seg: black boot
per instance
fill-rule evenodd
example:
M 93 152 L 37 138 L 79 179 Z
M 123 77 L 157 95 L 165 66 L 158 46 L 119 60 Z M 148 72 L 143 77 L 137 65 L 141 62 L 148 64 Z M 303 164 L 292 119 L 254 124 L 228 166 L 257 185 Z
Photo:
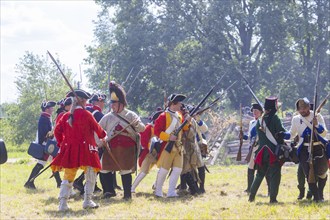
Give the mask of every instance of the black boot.
M 186 174 L 182 174 L 184 175 L 180 175 L 180 184 L 178 185 L 178 189 L 181 190 L 186 190 L 187 189 Z
M 99 173 L 100 177 L 100 181 L 103 189 L 103 197 L 104 199 L 117 196 L 113 186 L 113 173 L 109 172 L 110 173 Z
M 117 184 L 116 176 L 116 172 L 113 172 L 113 183 L 114 189 L 121 190 L 123 189 Z
M 320 199 L 320 201 L 324 201 L 324 195 L 323 193 L 325 185 L 326 185 L 327 177 L 323 179 L 319 178 L 318 179 L 318 191 Z
M 204 192 L 205 194 L 205 187 L 204 189 L 205 179 L 205 167 L 203 166 L 204 167 L 199 167 L 198 170 L 198 175 L 201 182 L 200 181 L 199 189 L 199 193 L 203 194 Z
M 247 190 L 246 188 L 245 192 L 250 193 L 252 182 L 253 184 L 255 170 L 253 169 L 249 169 L 248 167 L 248 173 L 247 177 L 248 181 Z
M 254 202 L 255 200 L 255 194 L 251 193 L 250 193 L 248 201 L 250 202 Z
M 189 187 L 189 192 L 190 190 L 191 195 L 195 195 L 198 191 L 198 187 L 197 184 L 192 175 L 190 172 L 188 172 L 185 177 L 187 183 Z
M 33 189 L 37 189 L 36 188 L 34 184 L 34 180 L 31 181 L 31 179 L 35 177 L 43 168 L 44 166 L 41 164 L 37 163 L 34 168 L 33 168 L 29 177 L 27 181 L 24 185 L 25 188 Z
M 271 182 L 270 184 L 271 180 L 270 182 L 270 176 L 268 172 L 267 172 L 265 176 L 265 177 L 267 184 L 268 193 L 267 196 L 270 196 L 270 186 Z
M 131 198 L 131 191 L 132 179 L 132 175 L 130 174 L 124 174 L 126 175 L 121 175 L 123 187 L 124 189 L 124 195 L 123 199 L 128 200 L 132 199 Z
M 303 187 L 304 188 L 299 188 L 299 184 L 298 186 L 299 192 L 300 192 L 297 198 L 298 200 L 302 200 L 304 198 L 305 194 L 305 188 Z
M 102 192 L 102 189 L 99 188 L 97 184 L 97 182 L 95 182 L 94 193 L 101 192 Z
M 306 199 L 310 200 L 313 196 L 313 195 L 310 189 L 308 189 L 306 197 Z
M 57 187 L 58 188 L 60 188 L 62 181 L 60 175 L 58 171 L 54 172 L 53 171 L 53 175 L 56 181 Z
M 83 195 L 84 193 L 84 186 L 83 182 L 85 179 L 85 175 L 83 171 L 80 176 L 74 180 L 73 185 L 74 188 L 80 191 L 80 194 Z
M 313 201 L 318 202 L 320 202 L 320 198 L 318 190 L 316 183 L 309 183 L 309 188 L 311 191 L 314 198 Z

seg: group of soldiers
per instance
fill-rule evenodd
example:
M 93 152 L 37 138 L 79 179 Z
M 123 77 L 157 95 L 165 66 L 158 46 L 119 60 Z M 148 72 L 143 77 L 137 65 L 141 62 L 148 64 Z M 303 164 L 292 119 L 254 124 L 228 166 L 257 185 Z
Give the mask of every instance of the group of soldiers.
M 254 202 L 259 187 L 264 177 L 266 177 L 268 188 L 268 192 L 270 199 L 270 203 L 278 203 L 277 199 L 281 178 L 281 168 L 284 162 L 289 161 L 299 163 L 297 175 L 298 177 L 299 200 L 303 199 L 305 195 L 305 180 L 307 180 L 309 190 L 307 196 L 308 200 L 312 198 L 316 202 L 324 202 L 324 190 L 327 180 L 327 173 L 330 165 L 329 161 L 330 153 L 330 143 L 325 137 L 327 133 L 327 129 L 323 118 L 320 113 L 316 113 L 311 109 L 312 105 L 307 98 L 299 98 L 296 102 L 295 106 L 297 113 L 292 119 L 291 127 L 289 131 L 284 128 L 280 119 L 276 113 L 278 109 L 276 97 L 270 97 L 265 100 L 264 108 L 259 104 L 253 104 L 251 108 L 254 118 L 250 123 L 248 135 L 244 135 L 244 139 L 250 139 L 250 149 L 253 155 L 248 162 L 248 173 L 247 178 L 248 182 L 246 192 L 249 192 L 249 201 Z M 292 140 L 292 146 L 287 146 L 283 140 Z M 254 176 L 255 170 L 257 170 L 256 176 Z
M 186 96 L 179 94 L 172 94 L 168 97 L 166 109 L 159 108 L 150 116 L 150 122 L 146 126 L 137 114 L 127 108 L 126 94 L 122 86 L 112 81 L 109 85 L 110 103 L 111 111 L 106 114 L 102 113 L 107 96 L 102 94 L 92 94 L 80 89 L 74 90 L 68 93 L 64 99 L 57 103 L 52 101 L 44 101 L 41 106 L 42 112 L 39 119 L 36 142 L 43 146 L 49 139 L 56 139 L 59 152 L 50 159 L 48 154 L 37 162 L 24 186 L 35 190 L 34 179 L 44 167 L 47 160 L 51 160 L 51 168 L 59 190 L 59 211 L 67 211 L 69 207 L 67 203 L 73 188 L 79 189 L 84 196 L 83 209 L 99 207 L 92 199 L 94 191 L 98 189 L 96 183 L 98 174 L 101 184 L 104 198 L 116 197 L 116 172 L 120 173 L 125 200 L 131 199 L 141 181 L 146 177 L 152 167 L 156 165 L 158 169 L 157 177 L 152 187 L 156 197 L 163 197 L 163 186 L 167 176 L 169 176 L 169 183 L 167 197 L 178 197 L 181 191 L 196 195 L 205 193 L 205 173 L 207 169 L 202 159 L 207 155 L 207 147 L 205 135 L 208 129 L 206 124 L 202 121 L 199 114 L 192 114 L 194 107 L 184 103 Z M 249 125 L 249 133 L 243 137 L 250 140 L 252 156 L 248 163 L 248 184 L 249 202 L 254 202 L 259 186 L 266 175 L 269 192 L 270 203 L 276 203 L 281 179 L 281 167 L 287 158 L 297 156 L 299 160 L 300 181 L 303 172 L 303 179 L 307 179 L 311 196 L 317 203 L 324 200 L 323 192 L 327 179 L 328 162 L 330 147 L 330 143 L 324 138 L 327 131 L 322 114 L 315 114 L 310 108 L 310 104 L 307 98 L 298 99 L 296 103 L 296 109 L 299 114 L 293 117 L 291 129 L 287 132 L 277 114 L 277 97 L 270 97 L 265 100 L 264 106 L 253 104 L 251 108 L 254 118 Z M 56 103 L 60 106 L 53 127 L 51 117 Z M 284 139 L 288 140 L 296 138 L 296 143 L 294 149 L 285 145 Z M 300 195 L 297 199 L 303 199 L 305 189 L 299 184 Z M 132 175 L 138 168 L 139 164 L 140 170 L 133 183 Z M 82 169 L 83 173 L 75 180 L 78 169 Z M 63 179 L 59 176 L 59 171 L 64 171 Z M 314 180 L 309 179 L 313 173 Z
M 41 106 L 42 112 L 39 119 L 36 142 L 43 146 L 51 139 L 56 140 L 59 151 L 53 158 L 47 154 L 37 162 L 24 186 L 30 189 L 35 189 L 34 180 L 45 166 L 47 160 L 51 160 L 50 166 L 56 181 L 59 191 L 59 211 L 65 211 L 69 209 L 68 200 L 74 188 L 79 189 L 84 196 L 83 209 L 99 207 L 92 199 L 94 191 L 98 189 L 96 183 L 98 174 L 101 184 L 104 198 L 116 197 L 116 190 L 115 171 L 120 173 L 124 194 L 123 199 L 130 200 L 138 185 L 155 164 L 159 168 L 156 180 L 153 186 L 155 196 L 163 197 L 163 186 L 167 175 L 169 175 L 169 184 L 167 197 L 179 197 L 177 191 L 186 192 L 193 195 L 205 193 L 205 166 L 202 157 L 206 155 L 206 148 L 205 133 L 208 128 L 198 114 L 191 118 L 189 114 L 194 108 L 183 103 L 186 96 L 179 94 L 171 94 L 168 98 L 167 107 L 163 109 L 159 108 L 150 116 L 150 122 L 146 126 L 137 114 L 127 108 L 126 94 L 122 86 L 111 80 L 109 87 L 111 111 L 104 115 L 102 112 L 107 96 L 102 94 L 92 94 L 80 89 L 74 90 L 68 93 L 65 98 L 58 103 L 51 101 L 44 101 Z M 54 127 L 51 116 L 57 103 L 61 107 L 57 111 Z M 132 174 L 138 170 L 137 162 L 141 168 L 133 183 Z M 82 169 L 83 173 L 75 179 L 78 169 Z M 65 171 L 62 180 L 58 171 Z M 180 132 L 179 127 L 185 121 L 185 125 Z M 180 185 L 176 185 L 180 177 Z M 171 145 L 171 150 L 167 147 Z

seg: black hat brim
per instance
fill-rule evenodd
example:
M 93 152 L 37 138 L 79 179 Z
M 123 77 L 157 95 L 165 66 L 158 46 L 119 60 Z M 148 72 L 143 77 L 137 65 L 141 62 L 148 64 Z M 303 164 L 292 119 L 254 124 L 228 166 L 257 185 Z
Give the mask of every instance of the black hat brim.
M 83 90 L 79 90 L 81 89 L 77 90 L 74 90 L 74 91 L 78 97 L 84 98 L 85 99 L 89 99 L 91 96 L 91 94 Z M 67 96 L 68 97 L 75 97 L 74 93 L 72 91 L 68 93 Z
M 186 98 L 186 96 L 181 94 L 173 94 L 171 97 L 170 101 L 173 102 L 181 102 L 185 100 Z

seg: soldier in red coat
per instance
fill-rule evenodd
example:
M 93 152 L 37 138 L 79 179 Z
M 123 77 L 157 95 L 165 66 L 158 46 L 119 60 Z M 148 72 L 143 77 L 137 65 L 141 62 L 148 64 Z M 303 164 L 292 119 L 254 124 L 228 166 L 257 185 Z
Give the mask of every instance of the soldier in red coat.
M 55 119 L 55 125 L 59 122 L 60 118 L 67 112 L 70 111 L 72 104 L 72 97 L 67 97 L 63 99 L 58 102 L 57 105 L 61 106 L 57 109 L 57 112 L 56 110 L 57 115 Z
M 101 168 L 101 166 L 98 154 L 98 148 L 95 141 L 94 132 L 96 133 L 98 137 L 102 139 L 106 137 L 106 133 L 99 125 L 89 111 L 85 110 L 85 106 L 90 94 L 82 90 L 75 90 L 76 97 L 74 99 L 71 111 L 66 113 L 59 121 L 56 127 L 54 133 L 59 146 L 60 146 L 60 151 L 53 161 L 51 167 L 53 171 L 59 171 L 64 170 L 64 175 L 60 190 L 59 198 L 60 200 L 59 211 L 65 211 L 69 209 L 67 203 L 72 187 L 73 182 L 78 169 L 83 169 L 85 173 L 85 177 L 86 181 L 83 208 L 96 208 L 99 206 L 91 200 L 96 180 L 96 174 Z M 68 96 L 74 96 L 73 92 Z
M 158 197 L 163 197 L 162 188 L 167 175 L 170 169 L 172 169 L 172 171 L 169 182 L 169 186 L 168 190 L 167 197 L 177 197 L 178 195 L 175 190 L 176 184 L 180 175 L 182 171 L 183 163 L 183 147 L 181 141 L 182 132 L 181 131 L 177 137 L 173 134 L 183 121 L 182 116 L 178 113 L 182 106 L 182 101 L 187 97 L 180 94 L 171 94 L 168 99 L 168 108 L 156 119 L 154 129 L 155 134 L 162 142 L 160 154 L 160 157 L 157 163 L 158 167 L 160 168 L 157 176 L 155 194 Z M 169 141 L 175 141 L 174 147 L 172 149 L 170 153 L 164 149 Z M 186 117 L 189 122 L 190 117 L 188 114 Z M 188 130 L 187 126 L 184 130 Z
M 145 129 L 144 131 L 140 133 L 141 137 L 141 142 L 142 150 L 140 154 L 139 159 L 140 172 L 133 182 L 131 192 L 135 192 L 136 188 L 139 184 L 149 172 L 150 169 L 156 164 L 158 156 L 158 153 L 156 149 L 151 147 L 151 141 L 154 136 L 154 122 L 163 111 L 158 111 L 154 113 L 153 113 L 151 118 L 151 122 L 147 124 Z

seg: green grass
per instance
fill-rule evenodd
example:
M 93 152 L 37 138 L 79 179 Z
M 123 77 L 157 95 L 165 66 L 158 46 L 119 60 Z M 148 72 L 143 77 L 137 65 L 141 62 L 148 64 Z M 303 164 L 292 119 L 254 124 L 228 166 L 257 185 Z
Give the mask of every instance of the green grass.
M 27 190 L 23 186 L 35 163 L 7 163 L 0 166 L 0 207 L 1 211 L 0 219 L 54 219 L 58 218 L 71 219 L 330 219 L 329 201 L 330 193 L 329 184 L 326 185 L 325 194 L 326 202 L 317 204 L 307 200 L 297 201 L 296 198 L 298 194 L 296 175 L 297 166 L 285 166 L 282 170 L 282 179 L 278 198 L 279 204 L 270 205 L 265 181 L 262 183 L 254 203 L 249 203 L 247 194 L 243 192 L 246 187 L 246 179 L 247 167 L 243 165 L 221 166 L 209 167 L 211 173 L 206 175 L 206 194 L 199 196 L 186 195 L 177 199 L 155 198 L 151 188 L 156 176 L 155 169 L 142 181 L 133 197 L 132 201 L 127 202 L 122 199 L 123 191 L 117 191 L 117 197 L 106 200 L 101 199 L 99 193 L 94 200 L 100 204 L 100 208 L 93 210 L 82 210 L 83 197 L 77 196 L 69 200 L 70 211 L 63 213 L 58 212 L 58 196 L 59 192 L 54 179 L 48 179 L 52 172 L 48 170 L 37 178 L 35 182 L 38 191 Z M 168 185 L 168 179 L 164 187 L 164 192 L 166 192 Z M 116 180 L 121 183 L 119 175 Z

